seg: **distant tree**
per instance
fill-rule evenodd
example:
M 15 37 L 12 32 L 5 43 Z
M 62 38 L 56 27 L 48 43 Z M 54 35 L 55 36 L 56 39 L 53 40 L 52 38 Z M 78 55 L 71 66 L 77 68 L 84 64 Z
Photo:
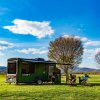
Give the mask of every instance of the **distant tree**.
M 83 50 L 83 45 L 81 40 L 80 39 L 73 36 L 70 36 L 66 37 L 60 37 L 54 40 L 55 41 L 50 41 L 49 45 L 48 58 L 57 62 L 59 67 L 64 70 L 64 71 L 66 75 L 66 83 L 68 83 L 69 79 L 69 75 L 68 73 L 69 69 L 73 69 L 74 67 L 79 65 L 80 64 L 82 60 Z
M 95 60 L 96 62 L 99 66 L 100 68 L 100 51 L 96 53 L 98 54 L 95 55 Z

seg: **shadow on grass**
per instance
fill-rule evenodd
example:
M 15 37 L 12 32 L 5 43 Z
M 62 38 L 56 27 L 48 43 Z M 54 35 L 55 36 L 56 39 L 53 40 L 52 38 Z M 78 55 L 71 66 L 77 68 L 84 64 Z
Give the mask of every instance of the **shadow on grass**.
M 100 86 L 100 83 L 89 83 L 93 86 Z
M 23 86 L 23 85 L 27 86 L 32 85 L 39 86 L 50 85 L 54 86 L 53 85 L 57 86 L 55 85 L 60 85 L 73 86 L 100 86 L 100 83 L 90 83 L 86 85 L 82 85 L 78 83 L 76 84 L 72 84 L 74 85 L 63 83 L 59 84 L 49 83 L 44 83 L 40 85 L 35 83 L 22 83 L 17 85 Z

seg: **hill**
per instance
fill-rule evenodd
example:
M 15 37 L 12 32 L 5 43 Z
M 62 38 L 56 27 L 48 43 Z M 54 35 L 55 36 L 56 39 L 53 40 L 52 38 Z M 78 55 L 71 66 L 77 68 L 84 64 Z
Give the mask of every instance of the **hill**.
M 78 67 L 74 69 L 74 72 L 100 72 L 100 69 L 87 68 L 83 67 L 85 68 L 80 68 Z
M 3 66 L 0 66 L 0 73 L 6 73 L 7 71 L 7 67 Z

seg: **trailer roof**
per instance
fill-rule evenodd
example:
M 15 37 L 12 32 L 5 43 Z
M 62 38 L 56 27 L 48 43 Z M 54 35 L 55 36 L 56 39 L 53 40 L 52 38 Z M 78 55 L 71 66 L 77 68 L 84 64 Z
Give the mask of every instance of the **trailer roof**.
M 47 63 L 56 64 L 56 62 L 47 60 L 45 60 L 42 58 L 29 59 L 25 58 L 9 58 L 8 61 L 19 60 L 28 62 L 41 63 Z
M 64 65 L 74 65 L 71 63 L 66 63 L 68 64 L 61 63 L 57 63 L 53 61 L 42 59 L 44 58 L 36 58 L 32 59 L 31 57 L 31 59 L 23 58 L 9 58 L 8 61 L 12 61 L 19 60 L 28 62 L 41 63 L 46 63 L 51 64 L 49 63 L 53 64 Z

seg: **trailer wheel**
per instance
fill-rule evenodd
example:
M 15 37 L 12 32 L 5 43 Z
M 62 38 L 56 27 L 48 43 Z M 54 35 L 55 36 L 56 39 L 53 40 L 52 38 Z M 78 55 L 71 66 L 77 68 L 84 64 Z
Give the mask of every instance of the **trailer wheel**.
M 37 81 L 37 85 L 38 83 L 39 85 L 43 83 L 42 80 L 38 79 Z

